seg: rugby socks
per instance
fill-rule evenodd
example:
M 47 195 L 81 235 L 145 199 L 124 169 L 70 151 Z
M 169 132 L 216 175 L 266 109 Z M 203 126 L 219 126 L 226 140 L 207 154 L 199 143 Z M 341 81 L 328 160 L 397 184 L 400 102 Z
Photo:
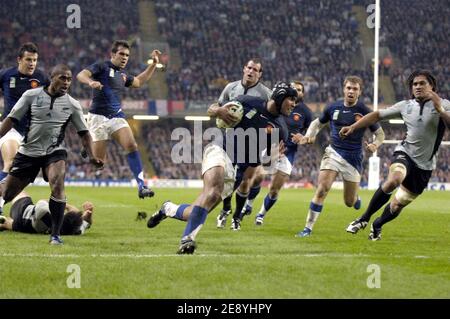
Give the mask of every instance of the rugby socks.
M 127 160 L 130 168 L 138 184 L 139 189 L 142 189 L 145 185 L 141 159 L 140 158 L 140 154 L 137 150 L 128 154 L 127 155 Z
M 195 237 L 205 222 L 206 219 L 208 214 L 208 210 L 202 207 L 198 206 L 193 206 L 193 208 L 189 217 L 188 220 L 186 227 L 183 234 L 182 241 L 187 239 L 189 238 L 193 240 L 195 239 Z
M 227 197 L 223 200 L 223 206 L 222 210 L 225 211 L 230 211 L 232 208 L 231 203 L 232 199 L 232 195 L 231 195 Z
M 59 236 L 60 234 L 61 229 L 64 217 L 64 213 L 66 205 L 66 199 L 57 199 L 52 196 L 51 195 L 49 202 L 49 207 L 51 216 L 52 224 L 52 228 L 51 235 L 54 236 Z
M 388 202 L 392 193 L 387 194 L 383 191 L 381 185 L 376 191 L 371 199 L 366 211 L 365 212 L 359 219 L 360 221 L 364 221 L 368 222 L 373 214 L 379 210 L 382 206 Z
M 261 186 L 256 186 L 258 187 L 252 187 L 250 190 L 247 200 L 246 205 L 252 207 L 254 199 L 257 197 L 261 189 Z
M 305 227 L 311 230 L 313 229 L 314 225 L 318 218 L 323 208 L 323 205 L 315 204 L 315 203 L 311 201 L 310 206 L 310 207 L 306 221 L 306 225 Z
M 169 212 L 166 211 L 166 215 L 172 218 L 184 221 L 183 216 L 183 214 L 186 208 L 190 206 L 189 204 L 185 204 L 177 205 L 172 203 L 168 204 L 170 205 L 168 209 Z
M 264 216 L 276 202 L 277 201 L 277 197 L 273 198 L 270 197 L 270 194 L 267 194 L 266 196 L 259 212 L 258 215 L 262 215 Z
M 0 182 L 4 180 L 8 174 L 8 172 L 1 171 L 0 174 Z
M 390 204 L 387 204 L 381 216 L 375 220 L 373 224 L 374 228 L 381 228 L 383 225 L 399 216 L 400 212 L 392 212 L 390 208 Z
M 237 219 L 242 220 L 243 216 L 242 214 L 242 210 L 244 206 L 247 199 L 249 193 L 242 193 L 238 190 L 237 192 L 236 190 L 236 206 L 235 211 L 233 215 L 233 219 Z

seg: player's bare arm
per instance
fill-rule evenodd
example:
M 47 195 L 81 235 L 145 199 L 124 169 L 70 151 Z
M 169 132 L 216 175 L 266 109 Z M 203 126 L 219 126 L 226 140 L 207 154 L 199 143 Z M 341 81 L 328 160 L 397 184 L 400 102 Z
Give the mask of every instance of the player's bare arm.
M 380 113 L 377 111 L 375 111 L 368 114 L 367 114 L 359 120 L 350 126 L 342 127 L 339 133 L 340 137 L 343 139 L 350 135 L 356 130 L 363 128 L 365 128 L 376 123 L 380 120 Z
M 84 84 L 86 84 L 90 86 L 91 88 L 101 90 L 103 87 L 103 85 L 98 81 L 93 80 L 92 78 L 92 74 L 89 70 L 85 69 L 84 68 L 77 76 L 77 80 Z
M 383 129 L 380 127 L 374 132 L 375 136 L 374 140 L 371 143 L 365 142 L 365 149 L 370 152 L 373 153 L 377 151 L 377 150 L 382 144 L 385 138 L 385 135 Z
M 131 86 L 133 88 L 138 88 L 142 86 L 145 82 L 149 81 L 153 74 L 156 68 L 156 64 L 159 63 L 161 54 L 162 53 L 158 50 L 153 50 L 150 55 L 150 56 L 152 60 L 154 62 L 150 64 L 142 73 L 135 77 Z
M 0 129 L 0 138 L 4 136 L 13 126 L 13 120 L 9 117 L 7 117 L 2 123 Z
M 302 138 L 299 143 L 300 145 L 309 144 L 313 144 L 315 141 L 317 135 L 320 131 L 322 128 L 326 126 L 326 124 L 321 123 L 319 119 L 318 118 L 311 122 L 311 123 L 306 133 Z
M 96 168 L 101 169 L 103 168 L 104 164 L 102 160 L 95 157 L 94 157 L 93 153 L 92 144 L 92 139 L 90 134 L 88 131 L 84 131 L 79 133 L 79 134 L 81 138 L 82 145 L 86 151 L 88 157 L 91 164 L 93 164 Z
M 445 109 L 442 105 L 442 100 L 439 95 L 435 92 L 430 90 L 429 92 L 428 90 L 428 96 L 431 100 L 436 110 L 440 115 L 440 116 L 448 128 L 450 127 L 450 115 L 448 111 L 447 113 Z

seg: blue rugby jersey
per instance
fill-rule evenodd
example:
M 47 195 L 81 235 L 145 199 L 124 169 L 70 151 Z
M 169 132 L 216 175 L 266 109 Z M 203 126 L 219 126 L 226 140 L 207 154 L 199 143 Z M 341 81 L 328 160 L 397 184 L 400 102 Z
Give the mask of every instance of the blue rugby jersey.
M 253 137 L 246 137 L 245 142 L 245 147 L 242 145 L 238 145 L 238 137 L 229 134 L 233 131 L 226 130 L 224 134 L 225 136 L 223 144 L 224 149 L 230 157 L 233 164 L 247 164 L 250 166 L 258 166 L 261 162 L 261 154 L 264 149 L 260 149 L 260 138 L 267 138 L 265 145 L 268 149 L 268 155 L 270 155 L 270 149 L 271 135 L 274 129 L 279 129 L 279 141 L 284 141 L 286 144 L 288 137 L 288 129 L 283 116 L 275 116 L 268 112 L 266 108 L 267 101 L 261 98 L 245 95 L 237 97 L 235 100 L 239 101 L 243 105 L 244 111 L 242 119 L 234 128 L 234 130 L 239 129 L 246 130 L 250 128 L 256 128 L 256 139 Z M 231 156 L 231 150 L 227 150 L 227 138 L 234 138 L 234 143 L 233 156 Z M 251 147 L 256 145 L 257 153 L 256 159 L 250 155 Z M 240 155 L 245 157 L 244 163 L 239 156 L 239 150 L 245 152 Z M 264 129 L 265 134 L 261 135 L 259 133 L 259 129 Z
M 36 69 L 32 75 L 27 75 L 20 73 L 17 67 L 11 67 L 0 71 L 0 86 L 3 92 L 4 98 L 4 111 L 0 120 L 4 120 L 9 114 L 11 110 L 23 94 L 27 90 L 36 88 L 40 86 L 47 86 L 50 82 L 48 76 L 43 71 Z M 25 117 L 20 122 L 14 123 L 13 127 L 21 134 L 24 135 L 27 130 L 29 120 Z
M 109 118 L 113 118 L 117 117 L 124 118 L 125 116 L 122 110 L 121 98 L 125 87 L 129 87 L 133 84 L 134 77 L 126 74 L 123 69 L 114 65 L 111 61 L 105 61 L 101 62 L 97 62 L 85 68 L 92 73 L 93 80 L 100 82 L 103 86 L 102 90 L 93 89 L 93 99 L 89 111 L 91 113 L 102 115 Z
M 351 125 L 367 114 L 372 111 L 363 103 L 359 101 L 352 107 L 346 107 L 343 100 L 339 100 L 326 107 L 318 120 L 323 124 L 330 122 L 331 147 L 339 154 L 350 164 L 356 168 L 360 172 L 362 172 L 363 149 L 362 144 L 365 129 L 356 130 L 354 133 L 344 139 L 340 139 L 339 132 L 342 127 Z M 377 123 L 369 127 L 372 132 L 376 131 L 381 126 Z

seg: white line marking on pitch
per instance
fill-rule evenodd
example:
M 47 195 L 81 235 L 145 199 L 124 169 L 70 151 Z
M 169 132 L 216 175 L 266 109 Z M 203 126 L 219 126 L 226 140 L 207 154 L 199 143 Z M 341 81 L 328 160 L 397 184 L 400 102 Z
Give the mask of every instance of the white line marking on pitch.
M 70 254 L 42 254 L 30 253 L 26 254 L 14 253 L 1 253 L 0 257 L 17 257 L 40 258 L 132 258 L 136 259 L 143 258 L 155 258 L 176 257 L 180 257 L 180 255 L 174 254 L 90 254 L 86 255 Z M 364 254 L 349 254 L 327 253 L 316 253 L 314 254 L 302 254 L 286 255 L 292 257 L 330 257 L 345 258 L 368 257 L 377 257 Z M 238 257 L 259 258 L 276 257 L 279 255 L 259 255 L 237 254 L 236 255 L 230 254 L 221 255 L 215 254 L 196 254 L 192 256 L 198 257 L 215 258 L 222 257 L 229 258 Z M 396 258 L 406 258 L 427 259 L 432 257 L 426 256 L 400 256 L 390 256 Z

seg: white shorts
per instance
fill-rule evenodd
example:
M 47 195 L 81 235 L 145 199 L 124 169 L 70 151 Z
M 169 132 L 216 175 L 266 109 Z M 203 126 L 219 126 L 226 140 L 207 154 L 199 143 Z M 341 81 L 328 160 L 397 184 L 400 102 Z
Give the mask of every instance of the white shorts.
M 272 175 L 279 171 L 286 174 L 290 176 L 292 171 L 292 165 L 286 156 L 283 156 L 269 166 L 263 166 L 264 170 L 266 174 Z
M 216 145 L 210 145 L 205 149 L 203 154 L 202 169 L 202 176 L 211 168 L 219 166 L 224 168 L 224 188 L 222 194 L 222 200 L 226 198 L 232 194 L 234 185 L 236 172 L 234 168 L 230 159 L 224 150 L 220 147 Z
M 87 122 L 90 133 L 94 142 L 98 141 L 107 140 L 111 139 L 111 135 L 118 130 L 124 127 L 129 127 L 128 122 L 123 118 L 112 118 L 110 119 L 102 115 L 95 114 L 91 113 L 88 113 Z
M 320 166 L 320 170 L 332 170 L 340 173 L 344 181 L 354 182 L 359 183 L 361 179 L 361 176 L 357 169 L 350 164 L 339 154 L 331 147 L 329 145 L 325 150 Z
M 18 141 L 16 142 L 20 145 L 22 142 L 24 137 L 17 131 L 13 128 L 11 128 L 0 140 L 0 150 L 6 141 L 13 140 Z

